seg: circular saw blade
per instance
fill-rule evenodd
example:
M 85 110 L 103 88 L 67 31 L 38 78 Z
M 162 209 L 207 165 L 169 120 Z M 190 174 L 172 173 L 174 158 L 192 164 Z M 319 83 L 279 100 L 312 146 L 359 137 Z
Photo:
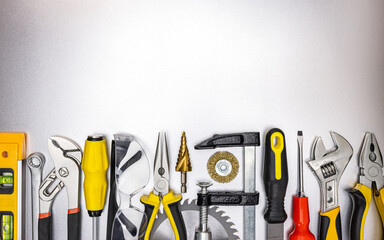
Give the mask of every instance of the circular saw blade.
M 225 212 L 221 210 L 217 207 L 211 206 L 213 207 L 209 207 L 208 214 L 208 226 L 212 234 L 212 240 L 240 240 L 239 236 L 236 235 L 237 231 L 235 228 L 235 224 L 231 222 L 229 217 L 225 215 Z M 195 230 L 199 225 L 199 211 L 200 207 L 196 203 L 196 199 L 190 202 L 187 198 L 179 207 L 183 217 L 187 231 L 187 235 L 189 240 L 193 240 L 195 235 Z M 173 231 L 171 227 L 167 217 L 164 211 L 159 212 L 153 226 L 151 235 L 150 240 L 174 240 Z
M 207 164 L 208 173 L 213 180 L 220 183 L 227 183 L 231 181 L 237 176 L 239 169 L 239 163 L 237 159 L 232 153 L 228 152 L 224 151 L 226 152 L 217 152 L 210 157 Z M 222 172 L 217 172 L 221 170 L 221 167 L 217 165 L 223 162 L 227 164 L 223 164 L 224 168 Z

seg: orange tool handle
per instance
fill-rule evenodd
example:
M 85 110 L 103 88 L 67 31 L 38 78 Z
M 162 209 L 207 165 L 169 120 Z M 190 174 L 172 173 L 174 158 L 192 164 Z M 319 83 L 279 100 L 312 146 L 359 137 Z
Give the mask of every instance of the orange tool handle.
M 315 239 L 314 235 L 310 232 L 309 227 L 310 218 L 309 217 L 308 198 L 306 197 L 298 197 L 294 197 L 293 211 L 294 231 L 290 234 L 289 239 L 292 240 L 315 240 Z

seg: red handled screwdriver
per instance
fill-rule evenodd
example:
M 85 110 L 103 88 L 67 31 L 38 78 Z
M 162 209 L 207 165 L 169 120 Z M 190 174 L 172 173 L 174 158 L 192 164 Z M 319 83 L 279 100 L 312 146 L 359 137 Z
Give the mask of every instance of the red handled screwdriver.
M 306 197 L 304 192 L 303 175 L 303 135 L 302 131 L 298 131 L 298 135 L 297 139 L 298 143 L 298 158 L 299 162 L 298 187 L 298 191 L 297 196 L 294 197 L 293 211 L 294 231 L 290 234 L 289 239 L 292 240 L 315 240 L 314 235 L 310 232 L 309 227 L 310 217 L 309 219 L 308 197 Z

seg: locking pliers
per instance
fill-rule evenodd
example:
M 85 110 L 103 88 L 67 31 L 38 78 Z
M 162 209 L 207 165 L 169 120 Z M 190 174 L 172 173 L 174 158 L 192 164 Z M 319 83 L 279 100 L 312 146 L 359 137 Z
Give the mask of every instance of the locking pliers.
M 354 188 L 349 191 L 353 204 L 351 217 L 350 234 L 351 240 L 364 240 L 364 229 L 365 221 L 372 197 L 372 192 L 383 225 L 384 223 L 384 187 L 383 164 L 383 159 L 375 135 L 368 132 L 365 135 L 359 158 L 359 166 L 360 172 L 359 177 L 359 181 Z
M 39 224 L 38 228 L 39 232 L 39 239 L 48 240 L 52 239 L 51 228 L 52 221 L 51 210 L 53 201 L 59 192 L 65 187 L 67 191 L 68 203 L 68 216 L 67 220 L 68 224 L 67 228 L 68 236 L 67 234 L 68 239 L 75 240 L 80 239 L 80 221 L 79 200 L 80 178 L 80 165 L 82 157 L 82 152 L 80 147 L 76 143 L 69 139 L 64 137 L 55 136 L 48 139 L 48 148 L 55 166 L 41 184 L 39 190 L 39 204 L 40 208 L 39 217 Z M 52 187 L 57 178 L 59 182 L 52 190 Z

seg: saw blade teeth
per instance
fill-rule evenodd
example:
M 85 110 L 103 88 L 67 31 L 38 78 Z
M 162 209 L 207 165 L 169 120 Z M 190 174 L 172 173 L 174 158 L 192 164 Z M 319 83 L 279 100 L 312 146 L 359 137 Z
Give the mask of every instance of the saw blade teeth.
M 219 207 L 214 206 L 209 209 L 211 209 L 216 212 L 217 212 L 218 208 Z
M 224 229 L 227 236 L 226 240 L 240 240 L 240 237 L 238 236 L 238 232 L 236 228 L 234 223 L 230 221 L 230 217 L 226 215 L 226 212 L 222 210 L 217 206 L 213 206 L 209 207 L 208 212 L 209 216 L 216 220 Z M 184 199 L 183 203 L 180 203 L 180 210 L 181 212 L 186 211 L 194 211 L 199 212 L 200 208 L 197 204 L 197 199 Z M 157 215 L 157 219 L 156 220 L 153 224 L 152 231 L 156 232 L 160 225 L 166 220 L 167 220 L 167 217 L 164 211 L 163 211 Z M 155 238 L 153 239 L 157 239 L 159 238 Z

